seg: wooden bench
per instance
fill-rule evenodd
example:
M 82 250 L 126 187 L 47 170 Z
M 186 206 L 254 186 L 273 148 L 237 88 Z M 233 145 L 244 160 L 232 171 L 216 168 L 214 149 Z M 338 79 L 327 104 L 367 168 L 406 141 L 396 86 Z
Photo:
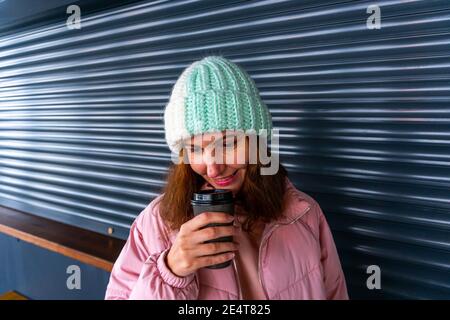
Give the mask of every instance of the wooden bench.
M 125 243 L 125 241 L 84 229 L 33 215 L 24 213 L 16 210 L 0 206 L 0 232 L 66 256 L 94 266 L 110 272 L 116 259 Z
M 0 296 L 0 300 L 28 300 L 28 298 L 14 291 L 9 291 L 11 292 L 7 292 L 1 295 Z

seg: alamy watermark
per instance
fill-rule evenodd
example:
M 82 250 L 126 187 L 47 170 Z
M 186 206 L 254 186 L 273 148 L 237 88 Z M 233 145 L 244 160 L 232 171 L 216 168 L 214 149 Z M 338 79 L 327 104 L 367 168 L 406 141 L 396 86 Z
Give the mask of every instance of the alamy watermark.
M 380 29 L 381 27 L 381 10 L 379 6 L 377 5 L 371 5 L 367 7 L 366 13 L 371 14 L 367 19 L 366 23 L 367 29 L 373 30 L 374 29 Z
M 71 5 L 67 7 L 66 12 L 66 13 L 71 15 L 66 19 L 66 25 L 69 30 L 77 29 L 81 29 L 81 10 L 79 6 L 77 5 Z
M 274 129 L 270 130 L 262 129 L 257 132 L 256 130 L 227 130 L 220 132 L 207 133 L 195 135 L 183 142 L 181 147 L 185 156 L 181 159 L 184 163 L 197 164 L 254 164 L 261 163 L 261 175 L 275 175 L 279 169 L 279 129 Z M 176 164 L 180 164 L 180 155 L 172 152 L 172 162 Z
M 381 288 L 381 270 L 379 266 L 377 265 L 371 265 L 367 267 L 366 273 L 371 275 L 367 278 L 366 285 L 369 290 L 373 290 L 375 289 L 380 290 Z
M 72 290 L 81 290 L 81 270 L 79 266 L 77 265 L 71 265 L 67 267 L 66 272 L 66 273 L 70 275 L 67 279 L 66 282 L 67 289 Z

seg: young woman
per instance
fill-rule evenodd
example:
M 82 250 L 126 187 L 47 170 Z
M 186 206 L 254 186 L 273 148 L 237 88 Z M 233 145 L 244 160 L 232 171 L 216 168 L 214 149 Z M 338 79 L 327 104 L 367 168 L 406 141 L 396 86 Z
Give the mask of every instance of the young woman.
M 260 172 L 263 167 L 259 152 L 268 144 L 260 143 L 265 137 L 262 133 L 272 130 L 271 115 L 261 99 L 254 82 L 242 68 L 222 56 L 209 56 L 193 63 L 185 69 L 175 84 L 164 115 L 166 140 L 171 150 L 181 160 L 170 168 L 164 192 L 151 202 L 136 219 L 131 228 L 129 237 L 112 271 L 105 299 L 348 299 L 345 279 L 331 232 L 321 208 L 313 198 L 295 188 L 281 164 L 275 174 L 264 175 Z M 193 193 L 203 189 L 227 189 L 232 191 L 235 199 L 235 218 L 225 213 L 207 212 L 194 217 L 190 201 Z M 233 236 L 233 242 L 203 243 L 224 236 Z M 221 269 L 211 269 L 205 267 L 231 260 L 233 264 Z M 235 225 L 201 228 L 210 223 L 226 223 L 233 221 Z M 256 137 L 257 147 L 249 141 Z M 249 161 L 256 151 L 256 161 Z

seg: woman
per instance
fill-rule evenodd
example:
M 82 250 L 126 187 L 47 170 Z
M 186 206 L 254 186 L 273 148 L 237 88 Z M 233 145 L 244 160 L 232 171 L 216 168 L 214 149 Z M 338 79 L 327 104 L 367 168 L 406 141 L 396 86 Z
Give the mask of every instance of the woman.
M 263 175 L 260 150 L 266 148 L 264 132 L 272 130 L 271 116 L 253 81 L 245 71 L 235 64 L 221 56 L 209 56 L 193 63 L 185 69 L 175 84 L 164 115 L 166 140 L 172 152 L 181 160 L 170 168 L 164 192 L 151 202 L 134 221 L 127 241 L 112 271 L 105 299 L 348 299 L 345 280 L 331 232 L 320 206 L 313 198 L 295 188 L 281 164 L 275 174 Z M 233 192 L 235 200 L 235 220 L 225 213 L 207 212 L 193 217 L 190 200 L 194 192 L 207 188 L 228 189 Z M 230 260 L 234 262 L 228 268 L 212 269 L 205 267 Z M 234 242 L 203 243 L 224 236 L 233 236 Z M 224 223 L 233 221 L 235 225 L 201 228 L 210 223 Z M 252 138 L 256 138 L 256 161 L 249 161 L 254 153 Z

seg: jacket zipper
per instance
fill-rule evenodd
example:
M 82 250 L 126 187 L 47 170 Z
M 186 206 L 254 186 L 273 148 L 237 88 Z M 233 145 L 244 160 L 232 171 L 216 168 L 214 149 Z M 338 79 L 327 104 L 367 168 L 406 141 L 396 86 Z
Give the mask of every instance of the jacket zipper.
M 261 287 L 263 288 L 263 291 L 265 295 L 266 299 L 270 299 L 264 283 L 263 278 L 261 274 L 261 249 L 265 240 L 267 239 L 268 235 L 272 233 L 278 226 L 283 225 L 289 225 L 294 223 L 310 210 L 311 206 L 308 206 L 300 215 L 290 222 L 285 224 L 281 223 L 276 224 L 266 233 L 261 242 L 259 247 L 258 262 L 258 275 Z M 240 289 L 240 284 L 239 287 Z

